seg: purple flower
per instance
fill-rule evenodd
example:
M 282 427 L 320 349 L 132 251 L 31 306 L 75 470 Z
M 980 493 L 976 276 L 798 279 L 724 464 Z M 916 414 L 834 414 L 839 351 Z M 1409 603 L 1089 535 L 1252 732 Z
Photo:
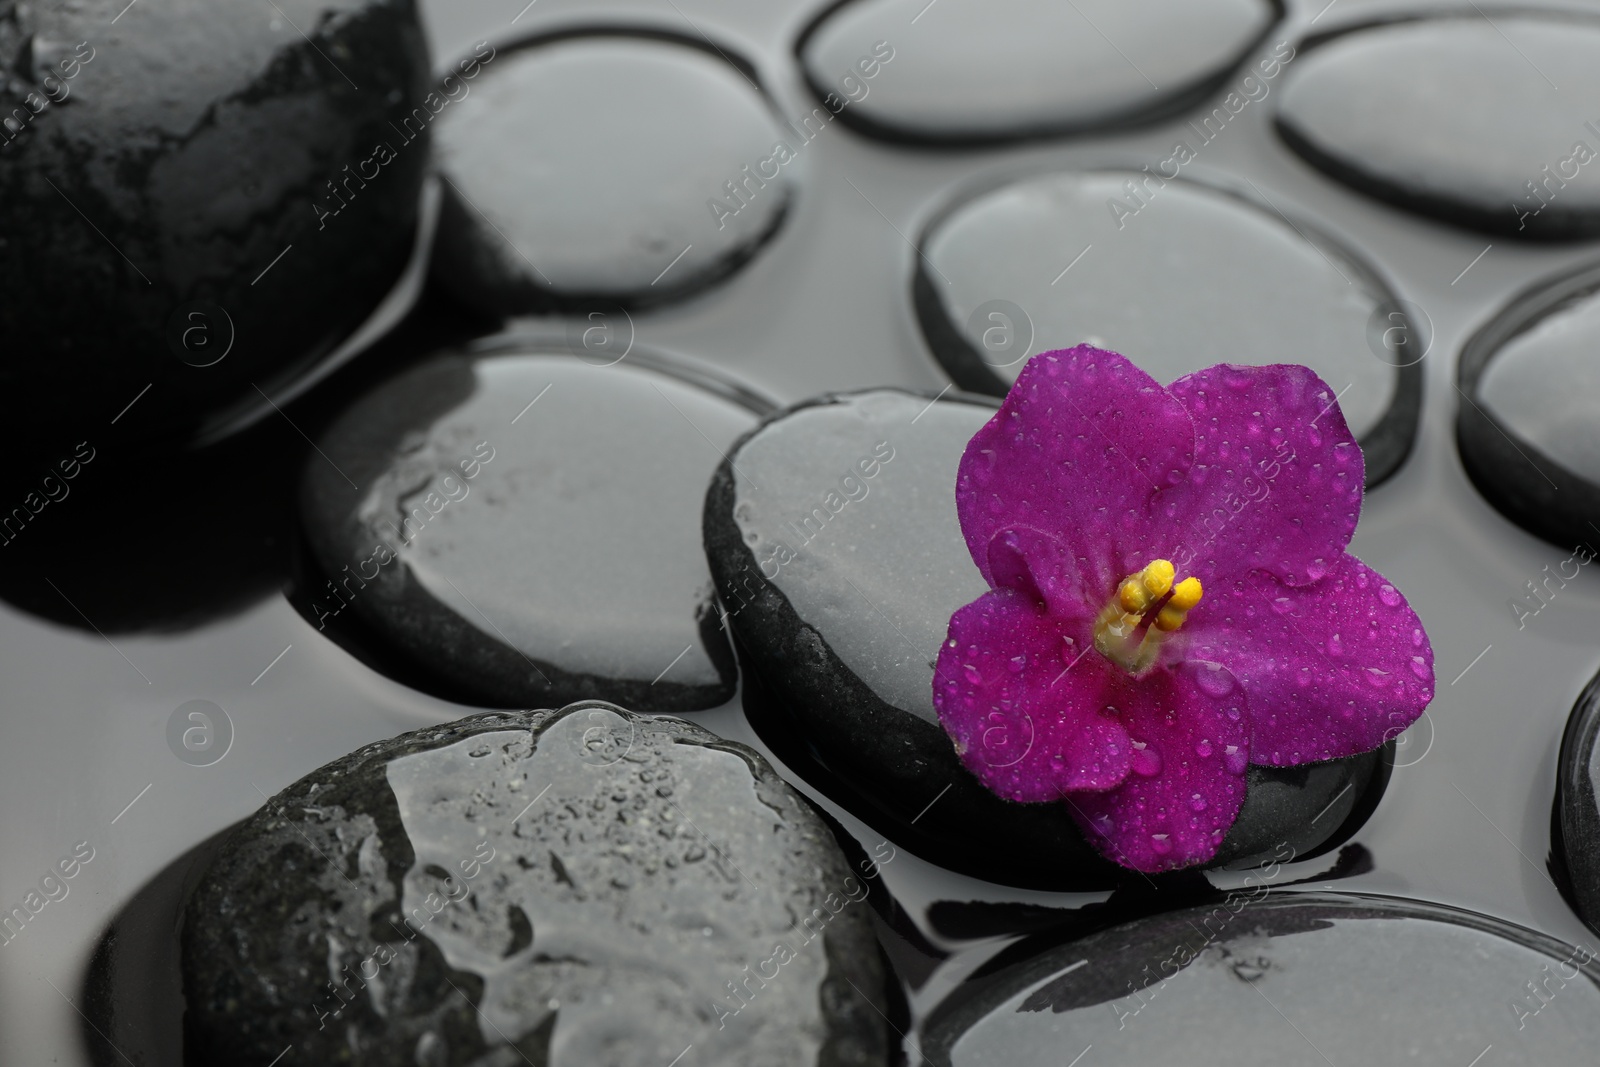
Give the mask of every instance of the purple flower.
M 1372 751 L 1417 719 L 1433 695 L 1433 654 L 1420 622 L 1397 588 L 1345 551 L 1358 519 L 1363 493 L 1363 459 L 1329 387 L 1306 367 L 1217 365 L 1162 386 L 1117 353 L 1082 346 L 1038 355 L 1026 366 L 999 411 L 969 442 L 958 471 L 957 505 L 965 541 L 992 590 L 954 614 L 935 674 L 933 702 L 965 765 L 999 796 L 1019 802 L 1065 801 L 1087 836 L 1108 859 L 1149 873 L 1199 863 L 1213 857 L 1245 798 L 1248 763 L 1287 767 Z

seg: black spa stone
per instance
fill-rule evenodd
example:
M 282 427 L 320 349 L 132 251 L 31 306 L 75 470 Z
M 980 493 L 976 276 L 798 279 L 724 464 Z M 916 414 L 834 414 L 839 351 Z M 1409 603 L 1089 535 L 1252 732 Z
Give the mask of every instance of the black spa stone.
M 1021 805 L 1002 801 L 962 767 L 932 705 L 933 663 L 952 614 L 987 590 L 962 538 L 953 502 L 957 463 L 969 439 L 994 412 L 994 401 L 972 396 L 935 400 L 903 391 L 884 389 L 819 398 L 773 416 L 734 446 L 707 493 L 704 522 L 707 555 L 745 667 L 743 696 L 747 715 L 765 742 L 813 785 L 900 844 L 946 867 L 992 881 L 1063 890 L 1109 888 L 1131 875 L 1099 858 L 1083 839 L 1064 805 Z M 1275 856 L 1306 858 L 1333 847 L 1363 822 L 1388 781 L 1387 755 L 1379 752 L 1325 764 L 1287 769 L 1250 768 L 1247 800 L 1213 865 L 1247 866 Z
M 1238 195 L 1182 178 L 1165 181 L 1150 172 L 1105 170 L 1040 172 L 969 191 L 935 217 L 922 234 L 912 287 L 916 314 L 930 349 L 958 386 L 1003 396 L 1031 355 L 1084 342 L 1122 353 L 1162 383 L 1216 363 L 1268 364 L 1289 361 L 1308 365 L 1329 383 L 1363 449 L 1369 487 L 1395 472 L 1412 447 L 1420 412 L 1422 367 L 1430 333 L 1359 258 L 1313 227 L 1278 213 L 1276 196 L 1248 187 Z M 1178 136 L 1193 146 L 1204 142 L 1188 127 Z
M 636 350 L 610 366 L 512 338 L 463 354 L 442 354 L 375 388 L 339 417 L 308 456 L 300 494 L 304 532 L 320 572 L 311 582 L 303 612 L 337 639 L 376 643 L 378 668 L 458 702 L 506 708 L 607 698 L 647 711 L 680 711 L 716 706 L 732 698 L 737 670 L 718 619 L 697 525 L 704 489 L 724 449 L 771 405 L 730 382 Z
M 1600 674 L 1584 688 L 1573 707 L 1563 739 L 1559 756 L 1556 827 L 1574 908 L 1589 928 L 1600 931 L 1600 748 L 1595 744 L 1600 733 Z
M 708 41 L 651 32 L 595 29 L 543 36 L 497 53 L 465 97 L 437 123 L 438 156 L 447 191 L 435 253 L 434 277 L 459 297 L 494 316 L 579 307 L 590 299 L 636 306 L 677 298 L 726 277 L 753 256 L 784 218 L 796 187 L 797 133 L 780 125 L 750 66 Z
M 126 0 L 84 0 L 78 3 L 5 4 L 0 14 L 0 135 L 0 335 L 6 339 L 0 386 L 8 396 L 29 398 L 8 408 L 7 443 L 31 450 L 115 433 L 120 440 L 177 436 L 269 393 L 344 339 L 391 287 L 411 252 L 427 155 L 426 131 L 411 144 L 391 128 L 428 93 L 428 57 L 413 0 L 281 0 L 276 7 L 170 0 L 127 6 Z
M 372 744 L 317 770 L 271 799 L 226 842 L 188 903 L 182 937 L 186 1062 L 193 1065 L 267 1064 L 289 1047 L 298 1063 L 503 1067 L 523 1063 L 664 1067 L 692 1043 L 698 1064 L 863 1066 L 888 1064 L 889 1029 L 879 1012 L 886 989 L 861 873 L 853 871 L 820 817 L 754 752 L 678 719 L 645 717 L 593 702 L 564 709 L 479 715 Z
M 1291 66 L 1278 99 L 1277 128 L 1287 143 L 1314 165 L 1355 189 L 1415 212 L 1493 234 L 1529 240 L 1571 240 L 1600 236 L 1600 117 L 1592 106 L 1600 91 L 1600 20 L 1572 13 L 1499 11 L 1493 17 L 1469 8 L 1444 18 L 1417 18 L 1369 25 L 1309 40 Z
M 1225 82 L 1231 69 L 1250 52 L 1279 16 L 1279 6 L 1269 0 L 1082 0 L 1064 5 L 1043 0 L 990 0 L 984 3 L 930 3 L 926 0 L 857 0 L 828 6 L 802 35 L 796 48 L 808 83 L 819 100 L 848 124 L 887 140 L 933 143 L 982 143 L 1080 132 L 1154 120 L 1190 106 Z
M 1524 529 L 1570 551 L 1583 544 L 1591 557 L 1600 543 L 1600 364 L 1594 356 L 1600 343 L 1600 266 L 1593 266 L 1543 281 L 1522 292 L 1466 342 L 1460 358 L 1456 437 L 1463 463 L 1478 490 L 1499 510 Z
M 1140 919 L 1058 947 L 959 990 L 931 1013 L 921 1034 L 921 1050 L 932 1067 L 1061 1067 L 1075 1058 L 1109 1067 L 1174 1063 L 1211 1067 L 1275 1067 L 1282 1064 L 1406 1063 L 1427 1067 L 1465 1067 L 1475 1060 L 1533 1064 L 1587 1060 L 1600 1037 L 1600 975 L 1590 951 L 1488 916 L 1432 904 L 1379 896 L 1312 893 L 1263 894 L 1257 884 L 1212 904 Z

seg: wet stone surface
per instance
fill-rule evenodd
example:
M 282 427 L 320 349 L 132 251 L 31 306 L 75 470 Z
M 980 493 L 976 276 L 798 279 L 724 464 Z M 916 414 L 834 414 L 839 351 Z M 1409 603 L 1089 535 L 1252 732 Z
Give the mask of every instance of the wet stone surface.
M 1420 410 L 1422 354 L 1398 344 L 1409 321 L 1372 271 L 1305 223 L 1290 223 L 1268 206 L 1187 180 L 1166 181 L 1146 171 L 1050 172 L 1001 184 L 956 203 L 931 223 L 921 239 L 914 294 L 919 323 L 932 351 L 959 386 L 1003 396 L 1031 355 L 1084 342 L 1122 353 L 1163 383 L 1216 363 L 1270 364 L 1291 361 L 1308 365 L 1337 391 L 1342 412 L 1364 448 L 1369 486 L 1392 474 L 1410 450 Z M 1419 323 L 1411 349 L 1426 345 Z
M 809 84 L 826 104 L 830 93 L 845 121 L 887 139 L 933 142 L 987 142 L 1091 130 L 1147 120 L 1189 106 L 1216 86 L 1277 19 L 1275 7 L 1264 0 L 1145 0 L 1135 3 L 1093 0 L 1064 5 L 1038 0 L 997 0 L 929 5 L 926 0 L 859 0 L 830 10 L 804 34 L 798 49 Z M 884 57 L 892 55 L 892 66 L 881 80 L 871 81 Z
M 1591 102 L 1600 94 L 1600 19 L 1533 13 L 1505 13 L 1492 20 L 1468 10 L 1456 18 L 1422 19 L 1359 29 L 1315 44 L 1294 61 L 1278 101 L 1277 127 L 1290 146 L 1332 176 L 1364 192 L 1413 211 L 1491 233 L 1532 240 L 1580 239 L 1600 234 L 1600 132 Z
M 507 341 L 498 354 L 441 355 L 376 388 L 338 418 L 308 460 L 300 498 L 305 534 L 322 572 L 309 585 L 305 612 L 319 628 L 356 619 L 395 658 L 426 673 L 426 687 L 456 701 L 503 707 L 597 698 L 616 700 L 641 710 L 676 711 L 716 706 L 733 697 L 736 672 L 731 651 L 719 625 L 698 526 L 703 491 L 725 447 L 755 422 L 764 402 L 730 384 L 636 352 L 614 366 Z
M 593 703 L 565 709 L 477 716 L 370 745 L 311 774 L 269 801 L 223 848 L 189 902 L 183 939 L 187 1063 L 266 1063 L 290 1044 L 301 1062 L 507 1067 L 514 1064 L 663 1066 L 693 1043 L 697 1063 L 875 1066 L 888 1063 L 888 1028 L 868 996 L 883 1000 L 885 978 L 868 916 L 865 876 L 851 869 L 821 819 L 752 751 L 676 719 L 651 719 Z
M 1468 399 L 1457 407 L 1457 441 L 1466 470 L 1486 498 L 1521 527 L 1571 551 L 1577 545 L 1600 546 L 1600 366 L 1593 356 L 1600 341 L 1600 268 L 1593 267 L 1547 281 L 1523 292 L 1467 342 L 1460 360 L 1460 388 Z
M 739 268 L 778 227 L 794 194 L 801 138 L 779 122 L 752 77 L 700 41 L 620 32 L 548 37 L 495 55 L 471 91 L 438 122 L 438 157 L 448 185 L 434 265 L 434 277 L 460 298 L 490 314 L 511 315 L 604 298 L 636 305 L 671 299 L 704 287 Z
M 931 1015 L 923 1029 L 921 1049 L 935 1067 L 1058 1067 L 1091 1046 L 1097 1064 L 1275 1065 L 1289 1063 L 1401 1062 L 1452 1067 L 1470 1063 L 1490 1046 L 1508 1062 L 1558 1062 L 1564 1057 L 1585 1058 L 1600 1037 L 1600 975 L 1590 950 L 1471 912 L 1385 897 L 1292 892 L 1264 898 L 1259 882 L 1214 904 L 1142 919 L 1060 946 L 955 993 Z
M 1064 805 L 1014 805 L 999 799 L 962 767 L 932 705 L 934 661 L 953 612 L 987 590 L 961 536 L 953 496 L 957 464 L 969 439 L 993 413 L 992 402 L 979 397 L 938 400 L 892 389 L 821 398 L 775 417 L 741 442 L 719 470 L 706 499 L 705 536 L 712 572 L 743 657 L 745 710 L 765 742 L 812 784 L 901 844 L 942 865 L 992 881 L 1060 889 L 1107 888 L 1131 875 L 1101 860 L 1083 840 Z M 1287 849 L 1304 858 L 1334 845 L 1363 821 L 1387 782 L 1385 756 L 1374 753 L 1331 763 L 1287 769 L 1250 768 L 1246 804 L 1215 865 L 1247 864 Z
M 1556 827 L 1571 894 L 1569 901 L 1590 929 L 1600 930 L 1600 748 L 1595 744 L 1600 733 L 1600 675 L 1583 690 L 1573 707 L 1562 743 L 1558 771 L 1558 790 L 1556 800 Z
M 338 343 L 390 289 L 411 250 L 427 150 L 426 131 L 406 142 L 391 127 L 428 93 L 427 52 L 412 0 L 284 0 L 278 12 L 184 0 L 147 5 L 116 19 L 125 2 L 93 0 L 80 4 L 6 5 L 0 11 L 0 106 L 28 120 L 0 133 L 0 290 L 0 329 L 13 356 L 0 364 L 0 387 L 35 399 L 10 413 L 7 429 L 34 448 L 83 437 L 139 398 L 115 431 L 129 437 L 175 436 L 235 404 L 261 402 L 252 382 L 268 391 Z

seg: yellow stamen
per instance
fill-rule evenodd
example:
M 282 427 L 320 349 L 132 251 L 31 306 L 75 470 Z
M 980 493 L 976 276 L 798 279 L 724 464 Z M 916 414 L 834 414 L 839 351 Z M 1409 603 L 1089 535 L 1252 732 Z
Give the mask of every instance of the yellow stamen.
M 1158 599 L 1172 588 L 1175 575 L 1175 567 L 1169 560 L 1157 559 L 1146 566 L 1140 576 L 1144 585 L 1153 599 Z
M 1181 627 L 1188 613 L 1202 598 L 1202 586 L 1198 579 L 1189 576 L 1173 590 L 1172 595 L 1158 613 L 1152 625 L 1165 632 L 1171 632 Z
M 1139 675 L 1153 666 L 1162 645 L 1171 633 L 1181 627 L 1189 611 L 1201 601 L 1202 587 L 1198 578 L 1188 577 L 1174 587 L 1175 569 L 1169 560 L 1157 559 L 1119 583 L 1115 596 L 1102 609 L 1094 628 L 1095 645 L 1100 652 L 1132 674 Z M 1133 638 L 1157 604 L 1161 605 L 1140 641 L 1134 645 Z

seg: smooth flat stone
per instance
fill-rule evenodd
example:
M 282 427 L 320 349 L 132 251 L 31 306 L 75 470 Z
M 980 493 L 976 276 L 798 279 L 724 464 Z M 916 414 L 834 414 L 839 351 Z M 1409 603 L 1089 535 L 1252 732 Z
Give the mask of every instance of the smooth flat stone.
M 1310 366 L 1339 393 L 1341 410 L 1363 446 L 1369 487 L 1395 471 L 1411 448 L 1421 407 L 1420 358 L 1383 346 L 1384 330 L 1373 326 L 1397 306 L 1376 275 L 1348 252 L 1308 227 L 1240 197 L 1184 179 L 1166 181 L 1142 171 L 1051 172 L 1014 180 L 953 204 L 931 223 L 922 236 L 913 290 L 918 318 L 928 345 L 958 386 L 1003 396 L 1031 354 L 1085 342 L 1122 353 L 1163 383 L 1216 363 L 1268 364 L 1290 361 Z M 1201 138 L 1191 129 L 1178 135 L 1199 146 Z
M 7 430 L 18 447 L 52 450 L 98 432 L 124 439 L 183 436 L 209 416 L 259 400 L 338 344 L 391 288 L 411 253 L 427 153 L 426 134 L 409 144 L 392 130 L 429 91 L 428 58 L 415 7 L 409 0 L 282 0 L 277 9 L 177 0 L 123 10 L 127 0 L 86 0 L 82 3 L 9 5 L 0 35 L 0 105 L 19 127 L 0 130 L 0 332 L 13 356 L 0 363 L 0 388 L 31 400 L 8 413 Z M 388 145 L 393 158 L 375 159 L 377 144 Z
M 873 134 L 896 140 L 981 143 L 1093 130 L 1144 121 L 1178 110 L 1209 94 L 1278 19 L 1274 6 L 1261 0 L 1085 0 L 1065 5 L 1036 0 L 941 0 L 936 7 L 925 0 L 860 0 L 830 8 L 803 34 L 797 47 L 807 79 L 818 98 L 843 101 L 840 118 Z M 890 74 L 874 82 L 874 61 L 892 53 Z
M 987 590 L 961 536 L 953 498 L 957 465 L 968 440 L 994 413 L 994 402 L 977 396 L 937 400 L 897 390 L 884 389 L 819 398 L 772 417 L 735 447 L 706 494 L 706 552 L 743 659 L 745 711 L 758 732 L 791 767 L 804 768 L 809 782 L 899 843 L 944 866 L 989 880 L 1057 889 L 1110 888 L 1129 874 L 1094 854 L 1062 805 L 1017 805 L 999 799 L 962 767 L 932 705 L 933 664 L 953 612 Z M 1246 806 L 1213 865 L 1248 865 L 1285 847 L 1304 859 L 1334 846 L 1364 821 L 1387 781 L 1386 756 L 1376 752 L 1341 762 L 1287 769 L 1251 768 Z
M 750 75 L 697 40 L 601 32 L 541 38 L 498 55 L 468 96 L 442 116 L 438 126 L 438 158 L 448 191 L 435 253 L 434 276 L 461 299 L 494 315 L 512 315 L 601 298 L 639 305 L 682 296 L 734 272 L 776 230 L 793 198 L 796 134 L 782 126 Z
M 289 786 L 231 836 L 189 901 L 182 937 L 188 1064 L 266 1063 L 291 1043 L 301 1063 L 499 1067 L 525 1062 L 558 1067 L 662 1067 L 693 1043 L 697 1063 L 887 1065 L 890 1032 L 877 1006 L 887 992 L 861 874 L 852 870 L 822 820 L 755 752 L 679 720 L 634 715 L 609 705 L 585 704 L 564 709 L 476 716 L 369 745 Z
M 1600 94 L 1600 20 L 1533 12 L 1499 12 L 1493 19 L 1468 9 L 1456 17 L 1420 19 L 1365 27 L 1308 44 L 1289 70 L 1278 99 L 1277 126 L 1287 143 L 1313 164 L 1352 187 L 1415 212 L 1487 232 L 1526 239 L 1578 239 L 1600 235 L 1600 121 L 1591 104 Z
M 1599 543 L 1594 526 L 1600 524 L 1600 369 L 1594 354 L 1600 342 L 1600 269 L 1593 267 L 1547 280 L 1520 294 L 1464 345 L 1459 367 L 1459 387 L 1468 399 L 1457 406 L 1457 441 L 1466 471 L 1486 498 L 1514 522 L 1531 532 L 1569 550 L 1578 543 Z
M 1161 1064 L 1230 1065 L 1398 1063 L 1460 1067 L 1492 1046 L 1509 1063 L 1551 1063 L 1586 1059 L 1600 1039 L 1600 971 L 1586 950 L 1487 916 L 1426 903 L 1373 896 L 1283 892 L 1254 903 L 1260 885 L 1239 891 L 1220 903 L 1137 920 L 1058 947 L 953 994 L 925 1023 L 920 1048 L 934 1067 L 1059 1067 L 1092 1045 L 1095 1063 L 1108 1065 Z
M 1600 750 L 1595 743 L 1600 733 L 1600 675 L 1583 689 L 1572 710 L 1561 746 L 1558 768 L 1557 813 L 1558 847 L 1565 865 L 1571 892 L 1569 900 L 1582 920 L 1592 929 L 1600 930 Z
M 699 503 L 722 450 L 754 424 L 765 403 L 739 387 L 636 352 L 613 366 L 594 365 L 573 355 L 527 347 L 512 339 L 494 351 L 437 357 L 370 391 L 331 425 L 307 464 L 301 494 L 303 526 L 323 574 L 311 590 L 308 614 L 320 628 L 348 609 L 401 660 L 429 672 L 446 698 L 489 706 L 522 706 L 587 698 L 626 700 L 641 710 L 686 710 L 716 706 L 732 698 L 737 670 L 718 620 L 700 537 Z

